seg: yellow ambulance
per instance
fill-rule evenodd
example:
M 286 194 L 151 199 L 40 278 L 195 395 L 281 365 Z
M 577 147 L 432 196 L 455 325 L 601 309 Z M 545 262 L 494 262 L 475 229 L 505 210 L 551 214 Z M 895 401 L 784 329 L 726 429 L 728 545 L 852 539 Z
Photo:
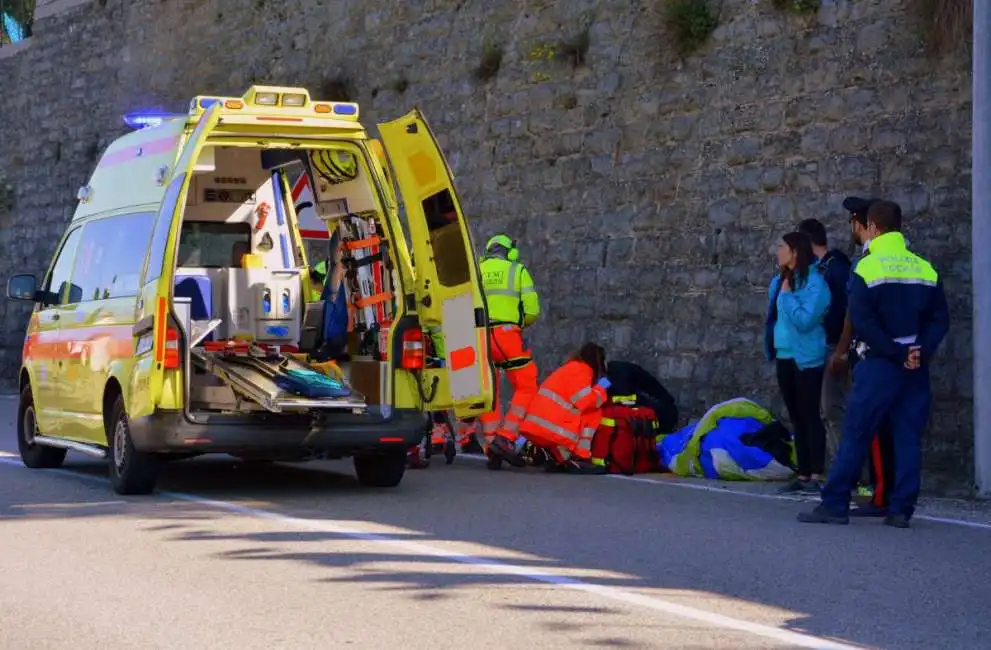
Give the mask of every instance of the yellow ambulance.
M 474 417 L 492 407 L 494 377 L 487 344 L 487 318 L 472 241 L 453 186 L 452 173 L 419 110 L 378 126 L 380 140 L 368 138 L 355 103 L 316 101 L 302 88 L 254 86 L 241 97 L 196 96 L 185 114 L 127 115 L 133 131 L 111 143 L 78 196 L 79 202 L 44 278 L 20 274 L 8 278 L 7 297 L 35 303 L 23 347 L 17 432 L 22 461 L 31 468 L 59 467 L 69 449 L 107 460 L 113 488 L 122 495 L 151 493 L 163 462 L 212 452 L 265 461 L 353 457 L 357 479 L 366 486 L 393 487 L 403 479 L 407 449 L 423 440 L 429 412 L 452 408 L 460 417 Z M 326 365 L 314 362 L 332 295 L 321 301 L 314 257 L 323 240 L 336 239 L 348 254 L 341 276 L 349 315 L 346 346 Z M 424 358 L 423 330 L 440 330 L 446 343 L 443 359 Z

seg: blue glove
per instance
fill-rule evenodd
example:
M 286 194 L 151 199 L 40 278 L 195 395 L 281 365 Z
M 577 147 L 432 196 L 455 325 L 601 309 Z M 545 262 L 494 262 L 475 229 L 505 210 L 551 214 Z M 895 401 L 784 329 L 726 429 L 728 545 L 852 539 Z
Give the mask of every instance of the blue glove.
M 607 391 L 612 384 L 610 380 L 605 375 L 598 380 L 597 385 L 601 387 Z

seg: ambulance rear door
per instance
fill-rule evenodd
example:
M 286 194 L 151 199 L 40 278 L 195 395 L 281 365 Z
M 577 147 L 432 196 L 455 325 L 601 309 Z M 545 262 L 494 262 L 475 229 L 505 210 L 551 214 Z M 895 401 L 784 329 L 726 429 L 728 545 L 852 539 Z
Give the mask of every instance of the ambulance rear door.
M 207 139 L 220 120 L 220 105 L 218 102 L 201 115 L 198 124 L 186 140 L 170 176 L 170 180 L 156 220 L 145 270 L 142 281 L 142 291 L 134 328 L 136 361 L 131 378 L 131 394 L 130 417 L 139 417 L 152 413 L 162 400 L 167 378 L 172 383 L 178 382 L 181 371 L 177 327 L 170 315 L 181 219 L 194 170 Z M 181 392 L 181 384 L 172 387 Z M 165 372 L 172 371 L 171 379 Z
M 444 369 L 426 370 L 423 377 L 427 389 L 438 379 L 436 394 L 424 408 L 433 411 L 452 408 L 459 417 L 473 417 L 490 410 L 493 402 L 494 371 L 490 362 L 487 331 L 487 316 L 473 243 L 453 185 L 452 173 L 419 109 L 415 109 L 397 120 L 377 125 L 392 173 L 404 206 L 414 258 L 416 309 L 423 331 L 439 330 L 443 338 Z

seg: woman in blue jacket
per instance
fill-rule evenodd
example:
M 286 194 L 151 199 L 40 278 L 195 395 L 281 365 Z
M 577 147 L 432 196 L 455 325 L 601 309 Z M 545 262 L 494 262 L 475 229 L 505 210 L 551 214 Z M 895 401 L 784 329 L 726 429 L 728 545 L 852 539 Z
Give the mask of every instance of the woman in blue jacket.
M 804 492 L 818 494 L 822 486 L 826 449 L 825 428 L 819 411 L 827 348 L 824 322 L 831 298 L 827 283 L 816 267 L 811 242 L 804 233 L 792 232 L 784 235 L 777 249 L 779 272 L 772 280 L 769 287 L 769 304 L 765 342 L 768 358 L 776 363 L 777 381 L 793 427 L 798 466 L 796 479 L 783 489 L 787 492 Z

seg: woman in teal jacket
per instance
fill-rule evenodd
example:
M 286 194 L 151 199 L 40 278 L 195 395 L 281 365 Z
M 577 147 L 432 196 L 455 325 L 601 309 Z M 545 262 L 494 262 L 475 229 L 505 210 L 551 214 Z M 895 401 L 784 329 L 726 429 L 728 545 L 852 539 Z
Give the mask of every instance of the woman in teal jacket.
M 783 490 L 818 494 L 822 486 L 826 449 L 825 429 L 820 414 L 821 394 L 827 350 L 824 322 L 831 298 L 827 283 L 816 267 L 811 242 L 803 233 L 793 232 L 784 235 L 777 249 L 779 272 L 770 282 L 766 348 L 769 358 L 776 363 L 777 381 L 793 427 L 798 466 L 796 479 Z

